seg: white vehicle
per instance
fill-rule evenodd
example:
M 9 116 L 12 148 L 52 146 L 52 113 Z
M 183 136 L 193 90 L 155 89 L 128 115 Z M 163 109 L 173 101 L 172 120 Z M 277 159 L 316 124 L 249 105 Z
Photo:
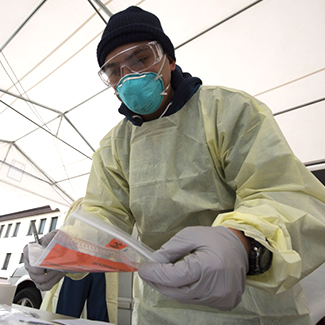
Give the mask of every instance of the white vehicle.
M 20 263 L 14 273 L 8 278 L 8 282 L 9 282 L 17 287 L 13 301 L 13 303 L 33 308 L 39 309 L 40 305 L 41 305 L 44 294 L 38 289 L 36 287 L 33 281 L 31 280 L 27 271 L 25 268 L 23 263 Z

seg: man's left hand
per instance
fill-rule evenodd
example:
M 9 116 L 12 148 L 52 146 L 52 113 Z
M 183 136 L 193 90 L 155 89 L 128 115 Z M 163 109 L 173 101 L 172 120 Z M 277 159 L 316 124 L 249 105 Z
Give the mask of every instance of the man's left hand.
M 213 227 L 189 227 L 182 230 L 162 246 L 160 250 L 154 252 L 154 259 L 161 263 L 147 263 L 141 264 L 138 271 L 141 278 L 152 287 L 165 295 L 182 303 L 201 305 L 207 306 L 221 310 L 231 310 L 239 304 L 245 288 L 246 273 L 248 272 L 248 257 L 244 246 L 235 234 L 229 229 L 221 226 Z

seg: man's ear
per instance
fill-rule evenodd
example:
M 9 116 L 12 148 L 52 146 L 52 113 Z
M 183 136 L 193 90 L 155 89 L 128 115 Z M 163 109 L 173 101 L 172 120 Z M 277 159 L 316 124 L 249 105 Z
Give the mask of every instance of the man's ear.
M 176 67 L 176 63 L 174 59 L 170 56 L 167 54 L 167 59 L 168 59 L 171 70 L 172 71 L 174 71 Z

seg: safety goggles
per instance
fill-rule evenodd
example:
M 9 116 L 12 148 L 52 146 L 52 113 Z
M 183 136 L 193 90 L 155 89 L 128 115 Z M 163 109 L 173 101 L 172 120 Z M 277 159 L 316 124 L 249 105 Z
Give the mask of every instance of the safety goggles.
M 105 84 L 109 86 L 115 86 L 119 81 L 125 74 L 125 68 L 128 74 L 130 72 L 135 73 L 140 73 L 148 69 L 156 64 L 162 59 L 163 55 L 163 51 L 161 45 L 155 41 L 151 42 L 134 46 L 120 52 L 107 61 L 103 65 L 98 73 L 100 77 Z

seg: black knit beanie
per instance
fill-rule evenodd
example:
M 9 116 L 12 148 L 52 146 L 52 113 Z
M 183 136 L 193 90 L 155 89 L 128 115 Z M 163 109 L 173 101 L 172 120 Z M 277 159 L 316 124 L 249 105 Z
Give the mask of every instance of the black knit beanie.
M 172 59 L 176 61 L 174 47 L 172 43 L 163 30 L 160 21 L 155 15 L 138 7 L 132 6 L 125 10 L 117 13 L 111 16 L 104 31 L 100 42 L 97 48 L 97 57 L 100 68 L 105 63 L 105 59 L 111 51 L 122 45 L 135 42 L 148 41 L 156 41 L 161 44 L 166 54 L 170 55 Z

